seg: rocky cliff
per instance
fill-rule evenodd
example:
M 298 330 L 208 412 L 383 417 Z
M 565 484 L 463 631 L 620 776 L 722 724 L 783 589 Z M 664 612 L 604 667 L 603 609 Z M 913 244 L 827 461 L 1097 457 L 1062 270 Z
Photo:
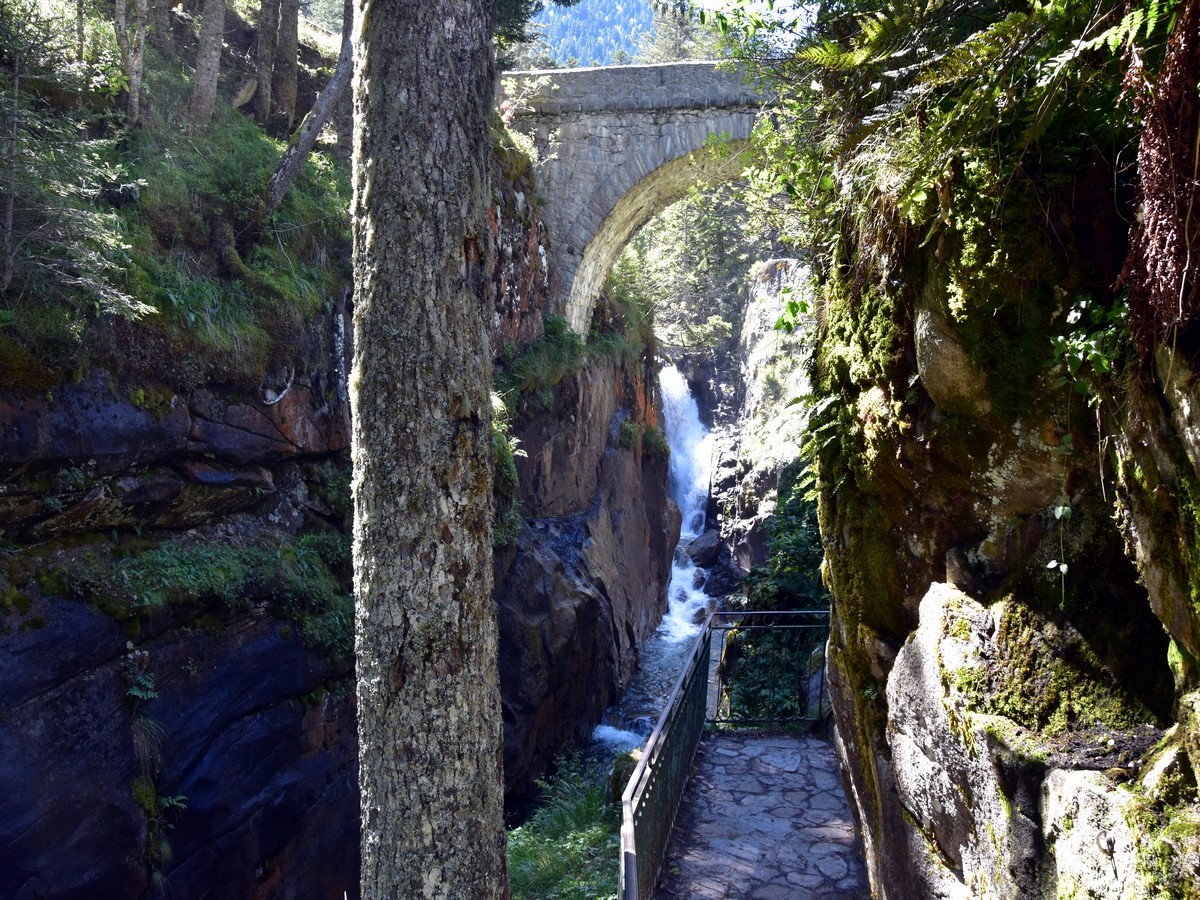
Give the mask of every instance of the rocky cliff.
M 789 295 L 801 296 L 807 289 L 808 270 L 795 259 L 774 259 L 752 270 L 746 305 L 742 315 L 737 357 L 738 371 L 732 381 L 738 385 L 736 416 L 717 430 L 709 518 L 717 523 L 733 564 L 743 573 L 765 562 L 770 549 L 766 525 L 774 511 L 781 471 L 799 456 L 804 439 L 805 407 L 796 401 L 809 393 L 805 369 L 806 337 L 803 332 L 786 333 L 775 328 Z
M 0 752 L 0 895 L 7 897 L 204 896 L 217 884 L 227 896 L 340 898 L 357 895 L 358 814 L 349 555 L 349 478 L 346 387 L 351 299 L 343 292 L 306 323 L 289 323 L 271 348 L 267 373 L 190 358 L 188 348 L 146 326 L 115 323 L 112 336 L 115 364 L 38 377 L 36 384 L 0 389 Z M 515 802 L 570 744 L 587 732 L 630 677 L 642 640 L 661 614 L 677 516 L 666 497 L 665 460 L 640 439 L 656 417 L 653 381 L 644 365 L 591 357 L 549 391 L 549 407 L 518 422 L 522 524 L 515 546 L 499 549 L 496 561 L 507 782 Z M 544 335 L 545 244 L 526 161 L 511 148 L 500 147 L 491 221 L 495 344 L 498 356 L 518 352 Z
M 1122 249 L 1111 211 L 1082 189 L 1057 201 L 1054 227 L 1037 208 L 1013 203 L 1008 230 L 979 238 L 997 262 L 983 276 L 966 265 L 954 245 L 911 252 L 894 282 L 877 285 L 830 280 L 814 313 L 819 336 L 813 378 L 825 402 L 811 425 L 819 432 L 820 518 L 835 615 L 827 673 L 850 791 L 860 817 L 875 892 L 879 897 L 1194 896 L 1200 854 L 1196 799 L 1196 640 L 1190 504 L 1199 459 L 1191 440 L 1195 388 L 1182 355 L 1163 350 L 1151 371 L 1131 369 L 1121 378 L 1087 377 L 1070 349 L 1076 339 L 1117 358 L 1110 314 L 1088 312 L 1089 302 L 1105 308 Z
M 583 744 L 607 707 L 620 697 L 636 669 L 643 641 L 655 630 L 666 608 L 671 555 L 680 533 L 679 511 L 667 495 L 667 457 L 655 444 L 631 435 L 656 420 L 654 371 L 649 365 L 633 373 L 609 362 L 586 366 L 562 381 L 550 408 L 516 427 L 525 456 L 518 459 L 520 509 L 526 518 L 513 546 L 497 551 L 495 587 L 501 630 L 500 664 L 505 732 L 505 771 L 508 791 L 517 798 L 526 794 L 564 748 Z
M 357 805 L 351 601 L 346 591 L 349 577 L 347 428 L 333 320 L 325 316 L 312 325 L 285 387 L 251 396 L 208 387 L 178 392 L 170 385 L 97 371 L 39 394 L 5 391 L 0 396 L 4 560 L 0 713 L 3 718 L 0 894 L 15 897 L 151 896 L 164 890 L 187 897 L 216 882 L 237 896 L 338 896 L 356 889 Z

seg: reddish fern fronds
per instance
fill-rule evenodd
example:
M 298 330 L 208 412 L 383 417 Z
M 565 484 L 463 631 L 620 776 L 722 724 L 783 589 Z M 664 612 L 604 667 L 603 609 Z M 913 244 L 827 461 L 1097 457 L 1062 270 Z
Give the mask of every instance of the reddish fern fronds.
M 1140 55 L 1133 48 L 1126 86 L 1144 120 L 1138 154 L 1140 187 L 1138 217 L 1130 236 L 1130 250 L 1117 285 L 1129 288 L 1130 327 L 1144 361 L 1153 358 L 1152 352 L 1160 342 L 1171 340 L 1200 322 L 1200 197 L 1200 36 L 1200 0 L 1184 0 L 1161 67 L 1152 83 L 1147 79 Z

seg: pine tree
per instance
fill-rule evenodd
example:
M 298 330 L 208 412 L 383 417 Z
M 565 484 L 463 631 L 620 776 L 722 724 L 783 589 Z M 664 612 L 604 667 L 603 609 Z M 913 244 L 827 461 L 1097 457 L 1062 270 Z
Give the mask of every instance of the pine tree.
M 375 0 L 356 8 L 355 137 L 355 357 L 352 378 L 356 614 L 363 897 L 496 898 L 507 896 L 496 620 L 491 597 L 491 366 L 485 282 L 488 122 L 494 95 L 490 5 L 467 0 L 412 4 L 401 0 Z

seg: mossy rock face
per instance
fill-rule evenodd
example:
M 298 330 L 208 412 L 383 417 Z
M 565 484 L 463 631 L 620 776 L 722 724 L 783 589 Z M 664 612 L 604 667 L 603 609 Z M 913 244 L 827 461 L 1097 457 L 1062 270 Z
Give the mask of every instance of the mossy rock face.
M 1117 684 L 1083 636 L 1070 623 L 1056 622 L 1012 596 L 992 607 L 995 624 L 995 653 L 989 657 L 986 676 L 973 684 L 967 692 L 975 707 L 990 714 L 1002 715 L 1032 731 L 1059 734 L 1076 729 L 1103 727 L 1124 731 L 1158 719 L 1129 689 Z
M 1194 414 L 1199 393 L 1193 377 L 1182 360 L 1165 355 L 1156 362 L 1159 378 L 1166 386 L 1161 394 L 1136 379 L 1130 382 L 1124 405 L 1110 415 L 1115 476 L 1121 504 L 1121 522 L 1142 577 L 1148 588 L 1152 607 L 1174 642 L 1175 661 L 1180 692 L 1200 687 L 1200 476 L 1200 448 Z
M 1197 788 L 1197 774 L 1200 770 L 1200 691 L 1181 696 L 1179 703 L 1179 723 L 1173 727 L 1146 760 L 1146 766 L 1129 793 L 1126 820 L 1136 836 L 1136 870 L 1143 892 L 1140 896 L 1179 898 L 1193 900 L 1200 898 L 1200 795 Z
M 1191 490 L 1200 456 L 1162 443 L 1175 426 L 1161 410 L 1147 415 L 1134 403 L 1121 411 L 1142 424 L 1113 439 L 1122 424 L 1103 421 L 1069 385 L 1057 387 L 1052 338 L 1068 330 L 1068 299 L 1090 289 L 1076 249 L 1049 241 L 1042 214 L 1016 197 L 999 229 L 990 230 L 963 208 L 962 227 L 936 250 L 899 256 L 893 271 L 853 283 L 854 260 L 828 280 L 816 305 L 819 330 L 812 381 L 822 402 L 814 422 L 825 577 L 834 599 L 834 632 L 830 642 L 830 689 L 863 822 L 878 847 L 877 882 L 900 883 L 914 873 L 901 858 L 921 827 L 892 797 L 894 745 L 886 724 L 894 711 L 882 693 L 898 651 L 917 625 L 917 607 L 931 584 L 950 581 L 993 612 L 996 623 L 987 664 L 949 676 L 971 715 L 1011 721 L 1020 737 L 1012 759 L 1044 758 L 1047 765 L 1080 766 L 1096 741 L 1104 765 L 1127 773 L 1171 720 L 1174 685 L 1161 618 L 1179 646 L 1180 669 L 1195 672 L 1200 629 L 1192 556 L 1200 545 L 1200 490 Z M 1130 520 L 1159 537 L 1145 541 L 1135 563 L 1112 513 L 1113 490 L 1139 469 L 1145 473 Z M 1115 447 L 1125 468 L 1098 465 L 1101 447 Z
M 39 361 L 29 348 L 9 335 L 0 330 L 0 383 L 8 390 L 20 389 L 42 391 L 53 389 L 62 380 L 62 372 L 46 366 Z

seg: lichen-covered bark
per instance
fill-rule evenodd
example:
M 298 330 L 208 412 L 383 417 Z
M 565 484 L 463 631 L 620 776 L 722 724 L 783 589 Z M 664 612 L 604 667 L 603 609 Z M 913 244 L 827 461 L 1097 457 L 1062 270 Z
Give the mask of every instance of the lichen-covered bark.
M 354 203 L 356 295 L 356 350 L 352 379 L 358 682 L 362 807 L 363 897 L 499 897 L 506 894 L 501 777 L 501 722 L 496 674 L 496 631 L 491 596 L 490 351 L 481 289 L 488 116 L 493 90 L 490 5 L 470 0 L 418 4 L 364 1 L 356 5 Z
M 205 126 L 210 119 L 215 102 L 222 46 L 225 12 L 225 0 L 204 0 L 190 106 L 190 115 L 194 126 Z
M 271 93 L 271 108 L 269 129 L 276 137 L 286 137 L 291 130 L 296 108 L 299 42 L 298 38 L 299 0 L 281 0 L 278 39 L 275 51 Z

